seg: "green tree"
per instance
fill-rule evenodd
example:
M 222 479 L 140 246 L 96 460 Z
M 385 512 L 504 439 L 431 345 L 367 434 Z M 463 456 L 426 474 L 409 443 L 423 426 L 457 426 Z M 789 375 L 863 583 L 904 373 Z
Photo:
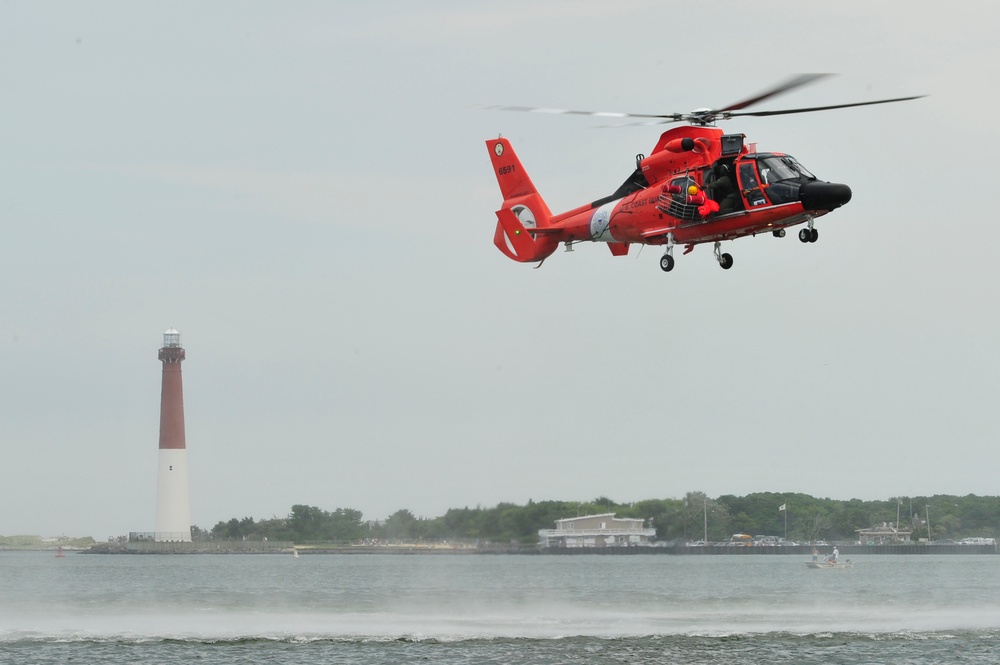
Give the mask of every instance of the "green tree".
M 325 542 L 353 541 L 367 535 L 367 529 L 361 524 L 362 512 L 352 509 L 339 508 L 332 512 L 323 511 L 320 508 L 298 504 L 293 506 L 287 521 L 290 537 L 296 542 L 320 541 Z
M 400 509 L 391 515 L 386 519 L 382 529 L 383 537 L 390 540 L 409 540 L 415 538 L 415 524 L 417 520 L 409 510 L 405 509 Z
M 298 504 L 292 506 L 292 510 L 287 521 L 296 542 L 317 541 L 324 539 L 323 528 L 326 512 L 317 507 Z

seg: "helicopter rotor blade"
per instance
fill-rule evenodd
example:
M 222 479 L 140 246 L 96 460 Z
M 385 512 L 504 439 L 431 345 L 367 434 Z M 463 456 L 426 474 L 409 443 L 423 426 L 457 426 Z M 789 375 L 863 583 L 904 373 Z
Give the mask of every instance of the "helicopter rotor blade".
M 589 111 L 536 107 L 485 105 L 472 107 L 483 110 L 529 112 L 559 115 L 576 115 L 611 118 L 646 118 L 656 120 L 660 122 L 676 122 L 684 119 L 684 114 L 645 114 L 617 112 Z M 658 122 L 640 124 L 659 124 Z
M 564 115 L 574 115 L 618 119 L 634 118 L 642 120 L 636 122 L 602 126 L 608 127 L 644 126 L 684 122 L 705 126 L 713 124 L 718 120 L 723 120 L 741 116 L 765 117 L 898 102 L 918 99 L 926 95 L 853 103 L 768 111 L 750 112 L 742 109 L 832 75 L 828 73 L 805 73 L 793 77 L 752 97 L 719 109 L 699 109 L 685 113 L 647 114 L 643 113 L 610 112 L 515 106 L 501 106 L 479 105 L 472 107 L 484 110 L 494 110 L 528 112 Z
M 751 98 L 733 104 L 721 109 L 715 110 L 716 113 L 721 115 L 728 112 L 742 109 L 770 98 L 832 75 L 828 73 L 813 73 L 809 74 L 800 74 L 777 85 L 775 87 L 765 91 Z
M 925 97 L 926 95 L 913 96 L 864 102 L 842 104 L 792 109 L 752 112 L 754 111 L 740 112 L 720 112 L 720 117 L 725 118 L 744 116 L 762 117 L 780 115 L 802 113 L 846 108 L 899 102 L 917 99 Z
M 619 112 L 586 111 L 552 108 L 495 105 L 478 105 L 474 107 L 484 110 L 495 110 L 570 115 L 577 115 L 612 118 L 643 118 L 652 120 L 652 122 L 629 123 L 621 126 L 661 124 L 699 119 L 696 113 L 676 113 L 654 114 Z M 751 98 L 730 105 L 722 109 L 710 109 L 706 115 L 717 116 L 755 104 L 767 99 L 832 75 L 825 73 L 798 74 L 797 75 Z

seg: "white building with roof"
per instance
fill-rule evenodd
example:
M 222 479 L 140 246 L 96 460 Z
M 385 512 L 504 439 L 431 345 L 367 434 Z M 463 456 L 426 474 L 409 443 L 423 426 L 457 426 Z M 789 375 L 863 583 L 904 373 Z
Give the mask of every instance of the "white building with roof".
M 904 544 L 910 543 L 911 539 L 912 530 L 903 529 L 891 522 L 887 523 L 883 523 L 867 529 L 857 529 L 858 536 L 858 540 L 861 544 L 874 545 L 897 544 L 903 543 Z
M 642 518 L 615 518 L 615 512 L 556 520 L 556 529 L 539 530 L 540 547 L 588 548 L 650 546 L 656 534 L 655 528 L 646 528 Z

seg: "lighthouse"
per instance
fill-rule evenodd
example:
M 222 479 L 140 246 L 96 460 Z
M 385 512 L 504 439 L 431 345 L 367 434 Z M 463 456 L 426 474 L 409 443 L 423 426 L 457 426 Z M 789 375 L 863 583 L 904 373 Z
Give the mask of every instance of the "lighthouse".
M 190 504 L 187 456 L 185 437 L 181 364 L 185 357 L 185 351 L 181 345 L 179 332 L 171 328 L 164 333 L 163 347 L 159 349 L 158 357 L 162 364 L 162 373 L 156 517 L 155 528 L 155 540 L 169 542 L 191 542 Z

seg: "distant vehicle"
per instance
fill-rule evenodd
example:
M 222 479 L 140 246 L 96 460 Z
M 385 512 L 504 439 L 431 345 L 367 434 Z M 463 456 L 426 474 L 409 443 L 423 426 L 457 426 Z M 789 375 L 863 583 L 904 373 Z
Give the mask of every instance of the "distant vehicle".
M 976 537 L 963 538 L 965 539 L 960 540 L 958 544 L 979 545 L 996 545 L 996 538 Z
M 729 542 L 729 546 L 753 546 L 753 537 L 748 534 L 738 533 L 732 535 Z
M 777 536 L 763 535 L 755 535 L 753 541 L 754 546 L 777 546 L 779 543 L 779 539 Z

